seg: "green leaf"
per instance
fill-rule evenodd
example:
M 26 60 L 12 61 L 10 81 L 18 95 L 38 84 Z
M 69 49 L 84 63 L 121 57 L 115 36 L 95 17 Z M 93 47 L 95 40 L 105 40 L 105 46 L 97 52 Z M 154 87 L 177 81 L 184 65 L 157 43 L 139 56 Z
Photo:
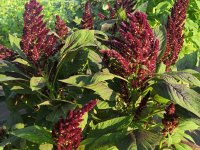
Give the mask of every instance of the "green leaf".
M 80 124 L 79 126 L 83 131 L 87 123 L 88 119 L 88 113 L 85 113 L 82 118 L 83 120 Z
M 89 30 L 85 29 L 83 30 L 79 30 L 73 33 L 68 37 L 67 38 L 65 42 L 65 44 L 62 49 L 61 52 L 61 56 L 65 55 L 67 51 L 72 50 L 74 50 L 82 47 L 89 46 L 93 46 L 94 44 L 94 30 Z
M 92 141 L 94 142 L 90 144 L 92 145 L 86 146 L 86 149 L 91 150 L 106 150 L 108 149 L 111 150 L 109 149 L 113 150 L 114 147 L 114 150 L 118 150 L 118 148 L 114 145 L 118 145 L 116 144 L 119 143 L 122 139 L 126 137 L 126 134 L 121 132 L 116 132 L 114 133 L 110 133 L 103 135 L 95 140 L 96 141 Z
M 196 51 L 194 52 L 193 53 L 184 55 L 184 57 L 182 59 L 178 60 L 177 64 L 176 62 L 177 70 L 191 69 L 195 69 L 198 64 L 198 56 L 199 58 L 198 53 L 200 52 Z
M 10 77 L 12 76 L 7 76 L 3 74 L 0 74 L 0 82 L 14 81 L 25 80 L 21 78 Z
M 159 53 L 158 60 L 160 60 L 161 59 L 165 51 L 166 47 L 166 30 L 164 26 L 158 26 L 153 29 L 155 30 L 153 30 L 156 37 L 159 41 L 159 49 L 160 55 Z
M 77 75 L 69 77 L 68 79 L 60 80 L 62 82 L 74 85 L 75 86 L 82 87 L 91 86 L 95 84 L 99 83 L 103 81 L 110 80 L 116 77 L 122 79 L 123 79 L 122 77 L 112 74 L 108 72 L 99 72 L 93 75 Z
M 176 149 L 177 150 L 191 150 L 193 149 L 189 146 L 185 144 L 181 143 L 177 144 L 174 144 L 174 145 Z
M 44 129 L 44 128 L 37 126 L 30 126 L 28 127 L 14 131 L 11 134 L 15 136 L 19 137 L 23 139 L 25 139 L 34 143 L 40 144 L 44 143 L 48 143 L 52 144 L 53 143 L 51 133 L 47 130 Z
M 195 91 L 188 88 L 187 87 L 186 85 L 174 84 L 169 83 L 165 81 L 161 81 L 153 85 L 154 90 L 161 96 L 168 99 L 184 108 L 189 111 L 193 113 L 199 117 L 200 117 L 200 94 L 196 92 Z M 163 90 L 164 89 L 166 90 Z
M 51 144 L 42 144 L 39 146 L 39 150 L 52 150 L 53 149 L 53 145 Z
M 168 81 L 168 82 L 172 83 L 176 83 L 181 82 L 181 84 L 189 84 L 189 86 L 196 86 L 200 87 L 200 80 L 190 73 L 186 72 L 171 72 L 167 73 L 160 76 L 162 77 Z M 174 79 L 176 80 L 173 80 Z
M 98 137 L 108 133 L 112 133 L 113 132 L 122 130 L 126 130 L 127 126 L 128 127 L 132 120 L 132 116 L 124 116 L 126 117 L 121 117 L 115 118 L 102 122 L 101 122 L 96 125 L 92 127 L 92 131 L 89 133 L 88 137 Z
M 137 150 L 154 150 L 156 146 L 157 145 L 158 145 L 161 138 L 161 137 L 162 136 L 157 133 L 151 132 L 153 131 L 140 130 L 136 130 L 135 132 L 134 130 L 135 139 L 136 137 Z
M 30 81 L 30 89 L 31 87 L 32 91 L 36 91 L 42 89 L 46 84 L 46 82 L 44 78 L 42 77 L 32 77 Z
M 18 53 L 22 58 L 26 59 L 26 57 L 24 53 L 23 53 L 21 49 L 20 44 L 21 39 L 9 34 L 9 37 L 10 43 L 14 51 Z
M 22 74 L 20 73 L 22 73 L 15 65 L 10 62 L 5 60 L 1 60 L 0 63 L 0 71 L 1 73 L 6 72 L 14 72 Z

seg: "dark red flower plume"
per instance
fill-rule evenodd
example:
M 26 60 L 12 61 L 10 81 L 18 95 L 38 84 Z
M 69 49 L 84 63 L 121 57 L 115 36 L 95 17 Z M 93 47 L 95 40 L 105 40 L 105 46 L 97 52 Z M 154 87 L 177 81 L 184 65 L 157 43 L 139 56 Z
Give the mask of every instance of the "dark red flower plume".
M 63 20 L 57 15 L 56 18 L 56 24 L 55 28 L 56 32 L 60 37 L 61 38 L 65 37 L 68 33 L 68 28 Z
M 171 16 L 168 17 L 168 20 L 166 28 L 167 32 L 167 39 L 166 49 L 163 56 L 161 60 L 163 61 L 166 66 L 166 71 L 170 71 L 170 66 L 175 64 L 175 63 L 178 58 L 179 53 L 183 45 L 184 39 L 184 37 L 182 33 L 184 26 L 184 22 L 186 18 L 186 11 L 188 6 L 189 0 L 177 0 L 174 5 L 171 11 Z
M 88 0 L 85 5 L 85 10 L 83 14 L 82 20 L 80 26 L 82 29 L 93 29 L 94 20 L 93 19 L 91 9 L 91 5 L 89 0 Z
M 24 26 L 22 39 L 20 44 L 22 49 L 26 55 L 29 60 L 34 62 L 35 64 L 42 56 L 46 58 L 47 58 L 55 53 L 57 50 L 55 47 L 55 46 L 57 39 L 57 37 L 53 35 L 55 34 L 48 35 L 49 31 L 50 30 L 46 28 L 46 23 L 43 22 L 43 15 L 40 15 L 40 14 L 42 10 L 42 6 L 35 0 L 30 0 L 30 2 L 25 4 L 24 21 Z
M 85 105 L 80 109 L 74 110 L 70 110 L 68 114 L 65 119 L 61 118 L 55 125 L 52 131 L 52 137 L 56 144 L 56 150 L 73 150 L 77 149 L 81 141 L 82 137 L 82 130 L 79 126 L 82 120 L 83 115 L 93 109 L 93 107 L 97 104 L 97 100 L 91 100 L 90 102 Z

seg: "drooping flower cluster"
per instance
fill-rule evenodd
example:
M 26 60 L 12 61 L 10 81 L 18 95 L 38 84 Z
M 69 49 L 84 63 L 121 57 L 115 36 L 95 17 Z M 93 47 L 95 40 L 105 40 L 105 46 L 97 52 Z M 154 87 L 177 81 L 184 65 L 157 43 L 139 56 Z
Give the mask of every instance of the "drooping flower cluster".
M 178 125 L 179 124 L 177 115 L 175 113 L 175 105 L 172 103 L 165 109 L 166 113 L 164 114 L 164 118 L 162 120 L 163 126 L 164 124 L 164 130 L 163 128 L 162 133 L 165 137 L 168 131 L 171 135 L 173 131 Z
M 170 66 L 175 64 L 176 61 L 178 57 L 180 51 L 183 45 L 184 39 L 184 37 L 182 33 L 184 26 L 184 22 L 186 18 L 186 11 L 188 6 L 189 0 L 177 0 L 174 5 L 171 11 L 171 16 L 168 17 L 168 21 L 166 27 L 167 34 L 166 45 L 166 49 L 163 55 L 162 60 L 166 66 L 166 71 L 169 71 Z
M 10 59 L 14 58 L 15 54 L 13 51 L 0 44 L 0 60 L 12 60 Z
M 68 33 L 68 28 L 63 20 L 57 15 L 56 18 L 56 24 L 55 28 L 56 32 L 58 35 L 59 36 L 61 37 L 59 38 L 64 38 Z
M 91 10 L 91 5 L 89 0 L 88 0 L 85 5 L 85 10 L 83 14 L 82 20 L 80 26 L 82 29 L 93 29 L 93 26 L 94 22 Z
M 81 136 L 82 131 L 80 127 L 79 127 L 82 120 L 83 115 L 93 109 L 93 107 L 97 104 L 97 100 L 91 100 L 90 102 L 85 105 L 80 109 L 74 110 L 70 110 L 68 114 L 65 119 L 61 118 L 55 125 L 52 131 L 52 136 L 54 141 L 57 145 L 56 146 L 56 150 L 73 150 L 77 149 L 81 141 L 82 135 Z
M 35 63 L 42 57 L 47 58 L 57 52 L 56 45 L 57 38 L 54 34 L 48 35 L 49 31 L 50 30 L 46 28 L 46 23 L 43 22 L 43 15 L 40 15 L 40 14 L 42 10 L 42 6 L 35 0 L 30 0 L 30 2 L 25 4 L 24 21 L 24 26 L 22 39 L 20 44 L 23 51 L 26 55 L 29 60 Z
M 111 50 L 104 50 L 100 52 L 104 54 L 104 58 L 109 58 L 114 59 L 118 62 L 118 66 L 115 65 L 114 68 L 113 73 L 118 74 L 124 77 L 128 77 L 131 75 L 135 74 L 135 76 L 133 80 L 132 85 L 134 88 L 140 87 L 143 85 L 144 81 L 150 77 L 155 73 L 156 69 L 156 61 L 158 53 L 159 47 L 159 41 L 154 37 L 153 32 L 149 25 L 147 21 L 146 15 L 140 12 L 137 12 L 133 14 L 128 14 L 128 16 L 129 22 L 122 22 L 122 23 L 119 30 L 120 36 L 120 38 L 116 38 L 111 40 L 111 47 L 117 51 Z M 106 64 L 109 66 L 113 67 L 111 61 L 107 59 Z

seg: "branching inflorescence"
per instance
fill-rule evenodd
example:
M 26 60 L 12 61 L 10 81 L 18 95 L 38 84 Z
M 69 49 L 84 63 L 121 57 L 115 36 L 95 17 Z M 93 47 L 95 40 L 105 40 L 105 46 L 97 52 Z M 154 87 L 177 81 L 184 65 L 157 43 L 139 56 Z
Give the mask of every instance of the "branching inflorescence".
M 31 0 L 28 4 L 27 2 L 25 6 L 24 19 L 24 26 L 22 39 L 20 44 L 23 51 L 26 55 L 29 60 L 35 63 L 42 57 L 45 58 L 47 58 L 57 52 L 56 43 L 57 39 L 58 39 L 54 34 L 48 35 L 48 34 L 50 30 L 46 28 L 46 23 L 43 22 L 43 15 L 40 15 L 40 14 L 42 10 L 42 6 L 35 0 Z
M 70 110 L 67 116 L 66 115 L 66 119 L 61 118 L 55 125 L 53 130 L 52 131 L 52 135 L 53 139 L 57 145 L 56 144 L 56 149 L 59 150 L 70 150 L 77 149 L 81 141 L 82 137 L 81 132 L 82 134 L 82 129 L 79 127 L 82 120 L 83 115 L 93 109 L 93 107 L 97 104 L 97 100 L 91 100 L 90 102 L 85 105 L 80 109 L 74 110 Z
M 82 29 L 93 29 L 94 22 L 91 10 L 91 5 L 89 0 L 88 0 L 85 5 L 85 10 L 83 14 L 82 20 L 80 26 Z
M 178 57 L 180 51 L 183 45 L 184 39 L 184 37 L 182 33 L 184 26 L 184 22 L 186 18 L 186 12 L 189 1 L 190 0 L 177 0 L 174 5 L 174 6 L 171 11 L 171 16 L 168 17 L 168 21 L 166 27 L 167 34 L 166 41 L 167 41 L 166 45 L 166 49 L 163 56 L 162 55 L 162 60 L 166 66 L 166 71 L 170 71 L 170 66 L 175 64 L 176 61 Z
M 132 81 L 132 85 L 134 88 L 141 87 L 145 80 L 152 76 L 155 73 L 156 69 L 156 61 L 158 53 L 159 47 L 159 42 L 155 37 L 147 21 L 146 15 L 140 12 L 137 12 L 133 14 L 128 14 L 128 16 L 129 22 L 122 22 L 122 23 L 119 30 L 120 36 L 121 39 L 117 38 L 111 40 L 111 47 L 117 51 L 111 50 L 101 50 L 101 54 L 102 52 L 104 54 L 104 58 L 113 58 L 118 62 L 118 66 L 114 66 L 116 71 L 114 73 L 121 75 L 124 77 L 128 77 L 131 75 L 135 74 L 135 76 L 133 80 Z M 110 60 L 107 60 L 107 65 L 109 61 Z
M 170 135 L 171 134 L 172 134 L 173 131 L 178 125 L 179 124 L 177 115 L 175 113 L 175 105 L 172 103 L 165 109 L 166 113 L 164 115 L 164 119 L 163 117 L 162 122 L 164 126 L 164 128 L 162 132 L 162 133 L 165 137 L 168 131 Z

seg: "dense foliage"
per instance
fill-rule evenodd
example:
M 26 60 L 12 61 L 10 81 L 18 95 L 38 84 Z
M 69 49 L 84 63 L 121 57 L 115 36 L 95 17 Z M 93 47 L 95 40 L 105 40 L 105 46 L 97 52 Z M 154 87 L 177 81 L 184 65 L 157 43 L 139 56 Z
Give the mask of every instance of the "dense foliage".
M 199 43 L 194 41 L 194 37 L 199 35 L 199 29 L 198 13 L 191 13 L 192 9 L 199 10 L 199 2 L 186 0 L 166 1 L 161 2 L 157 0 L 150 1 L 116 0 L 103 2 L 91 1 L 85 1 L 82 14 L 74 20 L 70 18 L 67 22 L 60 5 L 61 15 L 55 13 L 53 24 L 48 25 L 45 19 L 42 3 L 31 0 L 25 3 L 24 12 L 18 20 L 23 20 L 23 27 L 18 37 L 9 34 L 10 46 L 0 45 L 0 71 L 1 101 L 6 103 L 9 110 L 9 118 L 1 118 L 3 126 L 0 127 L 0 149 L 8 150 L 13 149 L 68 150 L 79 149 L 92 150 L 96 149 L 101 150 L 113 149 L 118 150 L 151 150 L 164 149 L 187 150 L 198 148 L 191 133 L 200 129 L 200 74 L 197 69 Z M 193 20 L 193 26 L 187 24 Z M 75 10 L 81 9 L 78 6 Z

